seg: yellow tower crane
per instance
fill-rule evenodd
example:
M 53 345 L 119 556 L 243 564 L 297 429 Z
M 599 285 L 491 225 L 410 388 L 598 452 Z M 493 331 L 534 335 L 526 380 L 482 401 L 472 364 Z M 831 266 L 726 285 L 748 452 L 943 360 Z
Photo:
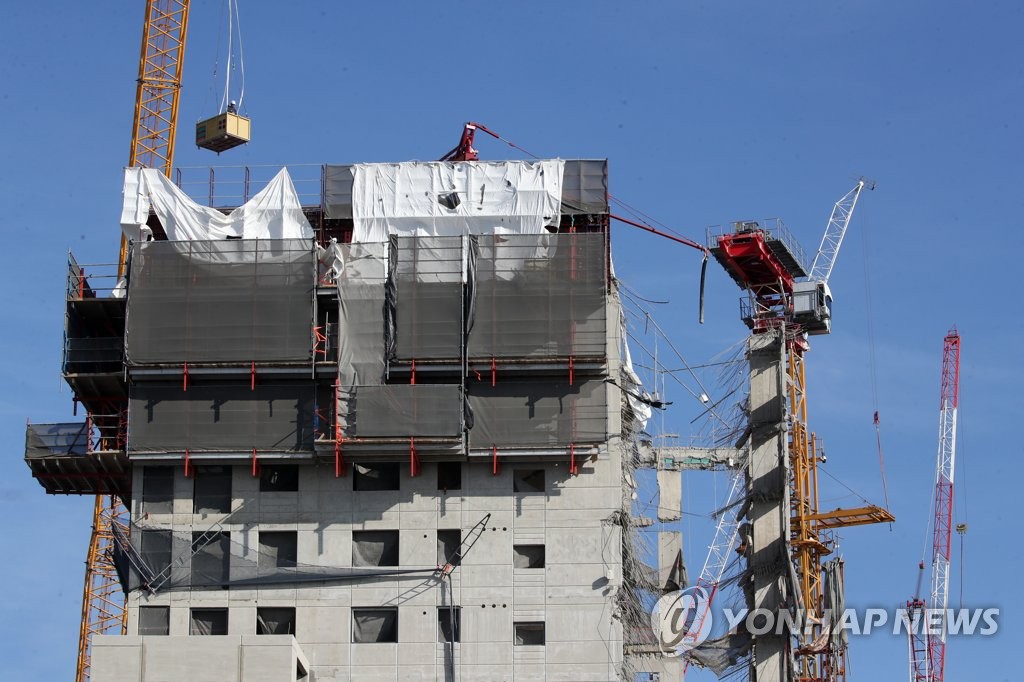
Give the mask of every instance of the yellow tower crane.
M 161 169 L 169 178 L 172 168 L 190 0 L 146 0 L 146 5 L 135 104 L 129 165 Z M 112 556 L 114 525 L 127 530 L 128 512 L 122 500 L 115 495 L 97 495 L 94 507 L 91 536 L 87 558 L 76 675 L 76 682 L 83 682 L 90 678 L 92 635 L 127 631 L 127 614 Z M 127 256 L 127 240 L 122 236 L 117 274 L 123 275 Z

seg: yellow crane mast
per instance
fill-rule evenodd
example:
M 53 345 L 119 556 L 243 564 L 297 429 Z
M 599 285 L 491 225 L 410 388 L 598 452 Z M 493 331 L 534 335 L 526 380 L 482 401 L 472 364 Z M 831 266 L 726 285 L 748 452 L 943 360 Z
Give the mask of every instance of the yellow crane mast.
M 836 202 L 817 253 L 808 268 L 799 246 L 780 222 L 736 222 L 734 232 L 711 236 L 710 251 L 747 295 L 741 302 L 741 316 L 753 333 L 775 335 L 783 345 L 785 368 L 784 425 L 789 466 L 789 526 L 787 536 L 797 609 L 805 623 L 782 648 L 776 641 L 765 641 L 766 653 L 758 663 L 770 671 L 786 671 L 786 679 L 796 682 L 841 682 L 846 679 L 847 644 L 837 622 L 843 593 L 843 559 L 825 560 L 836 550 L 835 531 L 844 527 L 893 522 L 895 517 L 886 509 L 874 505 L 821 512 L 819 508 L 818 464 L 825 461 L 820 443 L 808 427 L 805 354 L 810 347 L 807 337 L 831 333 L 832 296 L 828 281 L 861 191 L 875 187 L 873 182 L 860 178 L 854 188 Z M 759 598 L 770 605 L 777 600 L 771 591 L 764 591 Z M 788 650 L 794 663 L 793 670 L 782 660 L 782 651 Z M 763 537 L 766 546 L 778 538 Z
M 170 178 L 172 168 L 190 0 L 146 0 L 146 5 L 134 113 L 129 165 L 160 169 Z M 127 615 L 112 556 L 114 524 L 127 531 L 128 512 L 122 500 L 115 495 L 98 495 L 95 500 L 90 541 L 87 558 L 76 675 L 76 682 L 85 682 L 90 676 L 92 635 L 126 631 Z M 122 235 L 117 274 L 123 275 L 127 256 L 127 241 Z M 101 449 L 123 448 L 123 443 L 102 443 Z
M 170 178 L 172 170 L 190 0 L 147 0 L 134 111 L 129 167 L 140 166 L 160 169 Z M 122 235 L 119 268 L 123 269 L 127 254 L 127 242 Z

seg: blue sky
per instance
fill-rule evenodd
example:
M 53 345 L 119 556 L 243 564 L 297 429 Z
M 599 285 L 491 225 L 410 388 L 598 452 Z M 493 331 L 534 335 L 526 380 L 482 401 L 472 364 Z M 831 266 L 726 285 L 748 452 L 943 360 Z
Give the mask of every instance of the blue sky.
M 478 120 L 540 156 L 609 158 L 611 192 L 695 239 L 709 226 L 741 218 L 781 216 L 810 252 L 816 247 L 833 202 L 863 173 L 878 180 L 878 190 L 864 196 L 833 275 L 834 334 L 814 340 L 808 360 L 811 427 L 825 439 L 832 473 L 875 502 L 882 497 L 872 425 L 868 326 L 872 323 L 893 527 L 854 528 L 843 534 L 850 603 L 891 607 L 913 591 L 934 467 L 942 335 L 955 322 L 963 335 L 959 509 L 966 509 L 964 603 L 1002 607 L 1001 630 L 994 638 L 957 638 L 949 645 L 949 679 L 1011 679 L 1009 647 L 1024 636 L 1018 617 L 1024 605 L 1016 571 L 1023 559 L 1011 505 L 1019 494 L 1021 438 L 1012 436 L 1024 366 L 1016 354 L 1023 326 L 1017 309 L 1016 232 L 1023 214 L 1024 58 L 1018 43 L 1024 8 L 1013 2 L 563 2 L 331 3 L 242 1 L 248 113 L 253 119 L 253 143 L 219 159 L 190 145 L 191 123 L 215 111 L 212 75 L 222 1 L 193 0 L 177 160 L 178 165 L 335 163 L 437 158 L 456 143 L 462 121 Z M 0 676 L 66 680 L 73 668 L 90 500 L 45 497 L 21 461 L 24 422 L 69 418 L 71 397 L 58 376 L 66 250 L 83 262 L 109 262 L 116 257 L 121 167 L 127 162 L 143 3 L 108 0 L 54 3 L 8 3 L 0 29 L 0 225 L 8 247 L 0 429 L 8 453 L 0 465 L 0 511 L 8 521 L 4 536 L 12 552 L 1 568 L 8 610 L 0 640 Z M 707 324 L 696 326 L 697 253 L 618 225 L 612 235 L 618 275 L 642 295 L 672 302 L 653 311 L 690 362 L 702 362 L 746 335 L 737 310 L 738 290 L 714 263 L 709 270 Z M 852 679 L 901 679 L 907 668 L 904 639 L 878 635 L 853 640 Z M 709 522 L 691 518 L 684 526 L 690 571 L 699 570 Z M 696 408 L 677 390 L 665 424 L 684 435 Z M 695 476 L 685 484 L 684 508 L 697 514 L 713 484 Z M 516 153 L 483 136 L 477 145 L 484 158 L 514 157 Z M 835 487 L 822 500 L 858 504 Z

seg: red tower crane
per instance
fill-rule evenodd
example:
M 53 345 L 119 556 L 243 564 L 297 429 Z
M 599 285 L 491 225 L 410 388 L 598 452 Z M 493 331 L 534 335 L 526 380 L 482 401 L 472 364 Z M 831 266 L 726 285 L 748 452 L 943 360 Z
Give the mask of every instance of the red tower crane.
M 920 562 L 917 586 L 914 598 L 907 602 L 907 619 L 909 634 L 910 682 L 943 682 L 946 641 L 946 613 L 948 599 L 955 461 L 956 429 L 959 387 L 960 349 L 960 337 L 955 327 L 945 335 L 942 369 L 938 448 L 934 494 L 932 503 L 933 517 L 931 521 L 932 551 L 930 589 L 927 601 L 921 598 L 920 593 L 925 567 L 924 559 Z

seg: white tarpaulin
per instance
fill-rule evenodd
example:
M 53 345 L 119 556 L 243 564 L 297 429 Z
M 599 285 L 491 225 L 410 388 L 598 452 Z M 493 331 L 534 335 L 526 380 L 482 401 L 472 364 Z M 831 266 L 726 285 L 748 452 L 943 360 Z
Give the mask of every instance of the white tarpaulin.
M 225 215 L 215 208 L 198 205 L 157 169 L 127 168 L 125 174 L 121 223 L 123 232 L 128 239 L 138 241 L 145 232 L 145 225 L 151 208 L 154 210 L 169 240 L 176 241 L 220 240 L 229 238 L 258 239 L 272 239 L 313 238 L 313 230 L 304 215 L 292 181 L 286 169 L 282 169 L 267 186 L 243 205 Z
M 410 162 L 387 164 L 358 164 L 353 167 L 352 209 L 354 222 L 353 242 L 384 242 L 392 234 L 408 236 L 449 236 L 499 233 L 542 234 L 546 225 L 558 226 L 560 215 L 564 159 L 533 161 L 473 162 Z

